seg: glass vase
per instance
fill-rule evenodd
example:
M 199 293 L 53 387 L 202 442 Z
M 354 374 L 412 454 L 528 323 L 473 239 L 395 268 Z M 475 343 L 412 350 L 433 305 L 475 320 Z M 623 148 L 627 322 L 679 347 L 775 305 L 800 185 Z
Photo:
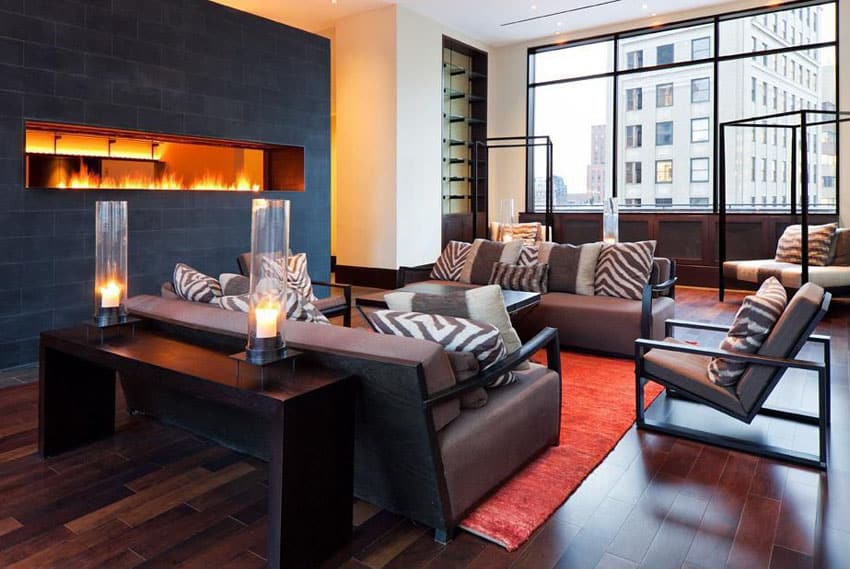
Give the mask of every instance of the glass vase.
M 607 244 L 613 244 L 618 242 L 618 198 L 610 197 L 604 200 L 603 205 L 603 242 Z
M 125 304 L 128 286 L 127 269 L 127 201 L 97 201 L 95 216 L 95 268 L 94 291 L 94 320 L 96 325 L 102 327 L 115 325 L 126 321 L 127 313 Z
M 247 361 L 256 364 L 264 364 L 283 359 L 286 347 L 283 325 L 286 318 L 286 289 L 287 255 L 289 247 L 289 224 L 290 202 L 286 200 L 253 199 L 252 204 L 251 248 L 248 331 L 248 340 L 246 348 Z

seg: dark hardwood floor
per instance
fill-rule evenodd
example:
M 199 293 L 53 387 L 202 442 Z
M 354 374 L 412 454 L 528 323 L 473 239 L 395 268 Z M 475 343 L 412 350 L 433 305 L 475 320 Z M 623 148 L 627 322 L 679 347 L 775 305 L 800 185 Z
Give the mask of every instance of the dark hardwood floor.
M 837 303 L 820 330 L 833 336 L 831 463 L 827 474 L 632 429 L 605 460 L 522 548 L 512 553 L 463 531 L 447 546 L 436 544 L 427 530 L 364 502 L 354 501 L 355 534 L 350 551 L 339 563 L 345 568 L 460 568 L 477 569 L 522 568 L 747 568 L 850 568 L 850 390 L 848 383 L 850 303 Z M 137 567 L 263 567 L 267 471 L 264 464 L 174 428 L 119 413 L 120 431 L 110 439 L 44 462 L 35 454 L 37 431 L 37 392 L 32 369 L 0 373 L 0 414 L 0 567 L 28 568 Z M 720 322 L 731 321 L 740 295 L 721 305 L 712 291 L 684 288 L 679 291 L 677 317 Z M 793 376 L 774 393 L 779 404 L 813 406 L 814 381 Z M 805 446 L 804 433 L 791 430 L 774 435 Z

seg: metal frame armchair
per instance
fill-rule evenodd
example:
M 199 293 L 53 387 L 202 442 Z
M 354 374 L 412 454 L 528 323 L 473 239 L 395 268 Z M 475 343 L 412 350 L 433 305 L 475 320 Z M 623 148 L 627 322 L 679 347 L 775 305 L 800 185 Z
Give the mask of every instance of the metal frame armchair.
M 816 285 L 807 284 L 794 295 L 757 355 L 691 345 L 673 340 L 659 341 L 640 339 L 635 344 L 636 404 L 637 427 L 819 469 L 826 469 L 828 433 L 830 422 L 830 337 L 812 334 L 828 310 L 831 295 Z M 644 387 L 650 380 L 667 388 L 668 396 L 679 397 L 705 405 L 749 425 L 758 414 L 816 426 L 819 434 L 817 455 L 731 437 L 646 417 L 644 409 Z M 765 407 L 765 402 L 788 368 L 817 372 L 818 378 L 818 414 Z M 715 385 L 707 378 L 707 367 L 711 357 L 721 357 L 750 364 L 736 387 L 728 388 Z M 721 332 L 729 331 L 727 326 L 668 319 L 666 325 L 667 337 L 672 336 L 673 328 L 685 328 Z M 808 342 L 821 344 L 823 352 L 823 363 L 796 359 L 800 350 Z M 700 378 L 700 366 L 704 371 Z

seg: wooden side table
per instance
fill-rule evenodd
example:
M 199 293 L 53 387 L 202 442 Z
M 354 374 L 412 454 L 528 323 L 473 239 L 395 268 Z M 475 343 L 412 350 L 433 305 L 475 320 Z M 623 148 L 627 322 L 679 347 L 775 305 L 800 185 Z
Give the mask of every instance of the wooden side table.
M 271 568 L 313 568 L 334 555 L 350 541 L 352 529 L 354 388 L 353 377 L 300 359 L 294 372 L 283 372 L 279 380 L 265 382 L 264 386 L 246 376 L 244 363 L 237 380 L 237 362 L 218 351 L 154 332 L 137 329 L 133 336 L 117 336 L 103 342 L 88 339 L 84 327 L 42 333 L 40 347 L 40 389 L 39 452 L 46 458 L 114 434 L 115 426 L 115 392 L 116 372 L 133 383 L 133 388 L 152 391 L 166 388 L 193 412 L 204 404 L 227 405 L 261 420 L 270 440 L 268 562 Z

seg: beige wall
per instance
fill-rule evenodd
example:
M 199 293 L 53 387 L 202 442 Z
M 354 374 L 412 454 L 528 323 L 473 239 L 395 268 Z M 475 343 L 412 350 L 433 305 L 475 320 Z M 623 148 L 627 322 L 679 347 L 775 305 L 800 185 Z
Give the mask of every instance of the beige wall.
M 336 252 L 338 264 L 380 268 L 395 268 L 396 264 L 396 57 L 395 6 L 363 13 L 341 20 L 336 24 L 333 44 L 335 71 L 336 136 L 334 141 L 336 164 Z
M 490 51 L 490 97 L 488 105 L 488 114 L 490 120 L 489 136 L 509 136 L 524 135 L 526 131 L 526 117 L 527 51 L 529 47 L 551 43 L 556 39 L 552 37 L 537 41 L 516 44 L 495 49 Z M 491 212 L 498 212 L 499 200 L 513 197 L 522 208 L 525 203 L 525 155 L 523 151 L 503 150 L 491 155 L 490 174 L 490 201 Z M 559 37 L 566 41 L 606 34 L 661 23 L 700 17 L 713 14 L 764 6 L 767 2 L 754 0 L 743 0 L 706 9 L 682 12 L 658 18 L 632 21 L 617 25 L 591 29 Z M 850 226 L 850 123 L 845 123 L 842 128 L 841 148 L 844 158 L 841 162 L 841 201 L 839 206 L 843 226 Z M 850 39 L 841 42 L 839 89 L 841 110 L 850 110 Z M 850 38 L 850 0 L 839 0 L 840 38 Z

